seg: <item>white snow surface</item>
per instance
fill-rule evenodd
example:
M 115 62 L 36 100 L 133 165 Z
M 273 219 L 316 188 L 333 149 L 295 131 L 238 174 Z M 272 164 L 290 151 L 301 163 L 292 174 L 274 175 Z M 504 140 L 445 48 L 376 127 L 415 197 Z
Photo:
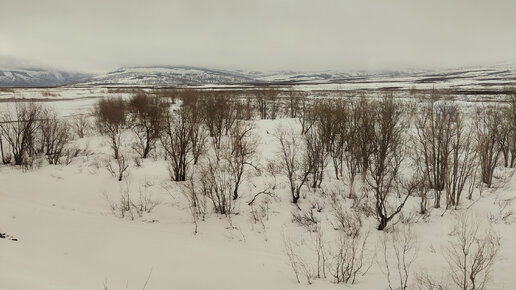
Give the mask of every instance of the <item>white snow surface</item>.
M 364 231 L 371 231 L 367 246 L 371 258 L 371 269 L 353 285 L 334 284 L 331 278 L 313 280 L 313 285 L 308 285 L 303 277 L 298 285 L 285 254 L 283 240 L 286 235 L 299 242 L 299 254 L 313 258 L 313 247 L 309 233 L 291 222 L 292 205 L 286 181 L 280 178 L 275 192 L 280 199 L 271 203 L 270 216 L 264 228 L 251 222 L 249 202 L 253 195 L 264 188 L 269 180 L 255 174 L 247 176 L 241 196 L 237 201 L 237 214 L 228 218 L 212 213 L 207 220 L 199 222 L 199 232 L 195 234 L 189 210 L 179 183 L 171 182 L 166 161 L 147 159 L 140 169 L 132 164 L 126 181 L 119 182 L 100 164 L 102 159 L 109 158 L 110 150 L 107 140 L 98 135 L 73 141 L 75 146 L 86 149 L 92 154 L 76 157 L 70 165 L 43 165 L 37 169 L 28 171 L 8 166 L 0 166 L 0 231 L 16 237 L 18 242 L 0 238 L 0 289 L 11 290 L 44 289 L 105 289 L 143 289 L 147 281 L 146 289 L 249 289 L 387 289 L 387 282 L 382 263 L 381 249 L 382 237 L 387 233 L 375 231 L 376 221 L 371 217 L 364 220 Z M 516 178 L 512 169 L 496 170 L 495 185 L 503 184 L 502 179 L 508 181 L 505 185 L 484 191 L 481 197 L 476 191 L 472 202 L 464 199 L 460 209 L 443 213 L 444 209 L 434 209 L 427 220 L 419 220 L 413 225 L 420 244 L 411 279 L 415 277 L 415 272 L 425 269 L 439 276 L 447 266 L 441 255 L 448 245 L 451 226 L 457 215 L 468 208 L 483 220 L 495 219 L 500 215 L 500 200 L 516 198 Z M 502 237 L 502 249 L 493 272 L 492 289 L 513 289 L 516 284 L 516 223 L 495 222 L 494 228 Z M 128 187 L 135 198 L 141 188 L 146 188 L 153 198 L 162 202 L 154 211 L 134 220 L 117 218 L 111 213 L 105 194 L 112 200 L 118 200 L 120 191 Z M 278 146 L 273 134 L 278 126 L 298 126 L 296 119 L 257 120 L 255 133 L 258 137 L 260 159 L 275 159 Z M 57 108 L 68 112 L 88 106 L 79 99 L 58 103 Z M 334 242 L 335 231 L 329 226 L 331 215 L 324 210 L 321 217 L 326 224 L 325 233 L 329 243 Z M 404 210 L 404 216 L 417 215 L 417 201 L 412 199 Z M 306 190 L 307 198 L 300 200 L 300 207 L 309 206 L 309 200 L 318 194 Z M 325 180 L 336 188 L 343 185 L 328 172 Z M 77 90 L 60 92 L 61 98 L 78 96 Z M 126 146 L 125 152 L 130 152 L 130 146 Z

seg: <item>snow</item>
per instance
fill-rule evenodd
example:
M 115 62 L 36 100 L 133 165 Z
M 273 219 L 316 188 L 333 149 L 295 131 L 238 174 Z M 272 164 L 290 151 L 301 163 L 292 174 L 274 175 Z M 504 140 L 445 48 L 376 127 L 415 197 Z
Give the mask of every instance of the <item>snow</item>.
M 27 171 L 9 166 L 0 166 L 0 232 L 14 236 L 18 241 L 0 239 L 0 289 L 12 290 L 41 289 L 105 289 L 143 289 L 148 278 L 146 289 L 341 289 L 348 286 L 333 283 L 331 278 L 313 280 L 313 285 L 308 285 L 303 277 L 298 285 L 285 254 L 283 240 L 285 235 L 299 242 L 300 255 L 313 257 L 313 250 L 309 234 L 291 221 L 291 211 L 296 208 L 290 203 L 290 194 L 284 180 L 280 180 L 276 190 L 279 200 L 272 202 L 270 218 L 265 224 L 265 229 L 250 222 L 250 208 L 247 203 L 257 191 L 261 191 L 267 182 L 264 176 L 248 176 L 245 189 L 237 202 L 238 214 L 228 219 L 213 213 L 207 220 L 199 223 L 199 234 L 193 234 L 194 228 L 186 201 L 181 193 L 181 185 L 170 180 L 166 161 L 147 159 L 141 168 L 132 165 L 126 182 L 117 182 L 100 163 L 111 154 L 107 141 L 98 135 L 74 141 L 76 146 L 88 149 L 93 154 L 76 157 L 70 165 L 47 166 Z M 439 276 L 447 266 L 441 254 L 447 247 L 452 224 L 457 216 L 467 208 L 485 221 L 500 217 L 500 200 L 516 198 L 516 179 L 514 170 L 502 169 L 496 171 L 496 188 L 487 190 L 480 197 L 477 191 L 472 202 L 465 199 L 460 211 L 433 210 L 428 220 L 419 220 L 413 225 L 419 241 L 418 253 L 411 280 L 419 270 L 426 269 Z M 516 282 L 514 271 L 516 264 L 516 227 L 496 220 L 494 226 L 502 238 L 502 249 L 493 272 L 493 289 L 512 289 Z M 145 186 L 152 197 L 161 203 L 154 211 L 134 220 L 117 218 L 111 213 L 105 195 L 116 201 L 122 191 L 128 187 L 134 196 Z M 349 289 L 387 289 L 385 273 L 382 267 L 381 242 L 385 233 L 375 230 L 376 222 L 372 217 L 364 221 L 364 230 L 370 231 L 368 246 L 372 268 Z M 105 90 L 58 89 L 57 101 L 45 103 L 55 107 L 62 116 L 87 111 L 98 97 L 103 97 Z M 277 127 L 298 126 L 295 119 L 255 121 L 261 159 L 275 159 L 278 145 L 273 135 Z M 331 213 L 323 216 L 328 243 L 335 242 L 336 233 L 329 224 Z M 404 210 L 406 216 L 417 215 L 417 201 L 412 199 Z M 25 97 L 41 98 L 41 90 L 25 90 Z M 307 191 L 309 197 L 301 200 L 301 207 L 307 207 L 314 194 Z M 331 172 L 326 175 L 332 186 L 343 186 L 339 181 L 333 180 Z M 7 103 L 0 103 L 0 107 L 6 108 Z M 503 178 L 508 182 L 501 188 Z M 508 210 L 515 209 L 512 202 Z M 131 151 L 128 145 L 124 152 Z

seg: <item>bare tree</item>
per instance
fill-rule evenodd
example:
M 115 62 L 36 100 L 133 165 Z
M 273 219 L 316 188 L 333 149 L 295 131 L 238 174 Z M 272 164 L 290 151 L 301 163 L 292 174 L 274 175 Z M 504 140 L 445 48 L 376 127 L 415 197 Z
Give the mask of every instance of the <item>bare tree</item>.
M 89 119 L 90 116 L 87 114 L 77 114 L 72 116 L 70 124 L 71 127 L 77 136 L 78 138 L 82 138 L 86 137 L 90 133 L 91 127 L 91 125 Z
M 224 158 L 226 159 L 229 165 L 230 173 L 233 177 L 233 199 L 236 200 L 240 196 L 238 192 L 243 179 L 245 168 L 249 166 L 255 168 L 252 162 L 256 152 L 257 141 L 252 133 L 254 127 L 250 124 L 240 120 L 232 129 L 230 135 L 230 142 L 228 147 L 230 148 Z
M 290 190 L 292 197 L 292 202 L 297 203 L 300 197 L 300 193 L 303 186 L 307 181 L 309 175 L 312 170 L 307 154 L 302 141 L 302 137 L 294 133 L 293 130 L 284 130 L 279 130 L 276 134 L 281 146 L 279 154 L 282 165 L 282 173 L 288 178 L 290 186 Z
M 482 232 L 483 227 L 473 218 L 466 215 L 459 218 L 453 233 L 453 239 L 450 245 L 448 262 L 450 267 L 450 271 L 451 277 L 455 285 L 460 289 L 468 290 L 485 289 L 490 278 L 491 270 L 500 247 L 500 237 L 489 227 L 486 231 Z
M 314 188 L 320 188 L 324 175 L 324 171 L 328 163 L 328 153 L 325 141 L 323 136 L 321 130 L 315 127 L 305 134 L 306 149 L 309 165 L 311 169 L 312 182 L 311 187 Z
M 401 109 L 391 96 L 385 96 L 381 102 L 375 105 L 375 127 L 372 145 L 372 151 L 367 182 L 375 197 L 375 203 L 376 217 L 379 221 L 378 230 L 383 230 L 392 218 L 401 211 L 411 193 L 415 191 L 416 185 L 412 181 L 406 182 L 401 181 L 399 177 L 400 167 L 403 161 L 404 147 L 404 141 L 403 126 L 401 120 Z M 401 199 L 395 205 L 392 205 L 392 195 L 394 194 Z M 402 197 L 401 191 L 404 191 L 406 195 Z
M 181 108 L 176 111 L 167 113 L 166 121 L 166 127 L 164 132 L 161 137 L 161 141 L 169 160 L 172 179 L 176 181 L 185 181 L 188 171 L 189 164 L 193 161 L 193 157 L 191 156 L 192 146 L 192 137 L 191 139 L 193 125 L 191 117 L 184 108 Z
M 193 222 L 195 227 L 194 232 L 196 235 L 198 232 L 198 224 L 199 220 L 204 221 L 208 213 L 207 210 L 208 196 L 204 195 L 200 185 L 199 181 L 196 177 L 192 175 L 189 180 L 182 188 L 182 192 L 186 198 L 188 202 L 189 207 Z
M 321 147 L 319 151 L 321 156 L 330 155 L 332 160 L 336 178 L 338 179 L 342 174 L 342 168 L 346 141 L 349 129 L 348 126 L 348 116 L 347 107 L 343 101 L 339 99 L 337 100 L 327 100 L 316 102 L 313 107 L 314 125 L 305 132 L 308 141 L 313 140 L 319 140 Z M 316 142 L 310 142 L 315 146 Z M 321 160 L 320 164 L 323 165 Z
M 447 277 L 450 282 L 438 282 L 430 275 L 424 273 L 419 275 L 418 280 L 418 288 L 422 290 L 437 290 L 446 289 L 469 290 L 486 290 L 489 284 L 492 270 L 500 249 L 500 237 L 493 230 L 490 225 L 481 224 L 478 219 L 469 214 L 464 214 L 458 218 L 457 222 L 451 235 L 452 236 L 447 253 L 447 260 L 449 268 Z
M 265 88 L 266 89 L 261 89 L 254 91 L 256 102 L 256 108 L 259 113 L 260 119 L 275 119 L 279 109 L 278 104 L 278 96 L 279 92 L 275 89 Z
M 201 105 L 200 94 L 197 92 L 191 92 L 188 96 L 183 98 L 183 109 L 187 111 L 187 113 L 190 117 L 192 128 L 191 137 L 192 149 L 193 161 L 194 165 L 198 163 L 200 156 L 204 154 L 207 150 L 206 146 L 208 135 L 207 128 L 205 124 L 204 117 Z
M 198 164 L 200 156 L 202 156 L 206 151 L 206 146 L 208 135 L 208 133 L 203 123 L 192 119 L 192 132 L 191 136 L 192 148 L 193 161 L 194 165 Z
M 417 256 L 417 238 L 414 234 L 410 225 L 406 225 L 400 229 L 395 227 L 390 237 L 384 237 L 383 244 L 384 264 L 386 269 L 388 284 L 390 290 L 396 289 L 405 290 L 409 289 L 409 280 L 411 267 Z M 396 283 L 392 280 L 396 277 Z
M 206 157 L 206 162 L 201 169 L 200 174 L 200 180 L 199 182 L 202 186 L 202 194 L 207 197 L 212 201 L 215 212 L 221 214 L 228 216 L 233 212 L 233 206 L 234 182 L 229 163 L 225 160 L 220 160 L 212 156 Z
M 501 114 L 499 108 L 486 108 L 478 111 L 475 119 L 476 135 L 477 148 L 480 162 L 481 174 L 481 180 L 490 188 L 492 184 L 493 174 L 495 169 L 498 164 L 499 157 L 501 152 L 500 143 L 501 130 L 500 126 Z
M 499 126 L 498 146 L 502 155 L 502 159 L 504 163 L 504 167 L 509 167 L 510 157 L 511 153 L 510 151 L 511 125 L 510 120 L 507 116 L 507 108 L 503 107 L 501 110 L 500 118 L 498 126 Z
M 119 153 L 121 145 L 123 131 L 127 124 L 127 105 L 121 97 L 115 98 L 103 98 L 98 101 L 95 107 L 94 115 L 96 116 L 96 122 L 98 131 L 103 135 L 107 135 L 111 142 L 111 147 L 113 151 L 115 160 L 119 158 Z
M 313 126 L 315 119 L 313 115 L 314 111 L 311 108 L 311 103 L 307 97 L 303 95 L 300 102 L 300 106 L 298 116 L 297 118 L 301 125 L 301 133 L 304 134 Z
M 10 110 L 3 114 L 0 123 L 0 133 L 11 148 L 13 157 L 16 165 L 24 165 L 28 157 L 32 156 L 34 152 L 36 133 L 39 127 L 39 120 L 42 109 L 42 107 L 33 103 L 17 103 L 15 107 L 14 112 Z
M 441 194 L 445 188 L 446 176 L 449 171 L 449 166 L 450 156 L 452 152 L 452 140 L 457 136 L 453 136 L 462 129 L 456 129 L 456 123 L 458 118 L 458 111 L 457 107 L 443 104 L 437 105 L 433 99 L 422 111 L 416 123 L 419 144 L 417 154 L 422 156 L 424 167 L 423 171 L 426 175 L 428 186 L 434 190 L 434 208 L 440 208 Z
M 336 283 L 355 284 L 357 281 L 357 277 L 365 275 L 369 269 L 367 262 L 367 249 L 366 244 L 369 236 L 369 232 L 363 233 L 359 232 L 358 234 L 349 236 L 343 233 L 340 234 L 335 248 L 331 250 L 330 255 L 332 259 L 329 269 L 330 274 L 334 277 Z
M 59 119 L 55 111 L 48 109 L 44 109 L 42 112 L 41 124 L 40 124 L 42 139 L 42 144 L 45 156 L 50 164 L 58 164 L 62 155 L 63 155 L 65 145 L 69 142 L 71 138 L 70 131 L 70 127 L 66 120 Z
M 363 96 L 362 95 L 358 101 L 352 103 L 352 127 L 356 128 L 355 136 L 356 140 L 352 146 L 358 146 L 358 148 L 352 148 L 348 149 L 355 152 L 354 154 L 358 154 L 359 164 L 359 169 L 362 174 L 362 179 L 365 180 L 369 167 L 370 159 L 374 149 L 375 123 L 376 116 L 375 114 L 374 105 Z
M 219 148 L 214 147 L 212 151 L 203 158 L 204 162 L 200 169 L 198 184 L 200 184 L 199 192 L 204 196 L 210 199 L 216 212 L 228 216 L 233 212 L 233 201 L 239 197 L 239 190 L 244 178 L 245 168 L 249 166 L 254 167 L 252 160 L 256 150 L 256 141 L 252 134 L 253 126 L 245 121 L 238 121 L 236 125 L 231 129 L 230 135 L 224 138 Z
M 223 124 L 225 135 L 228 135 L 231 130 L 236 122 L 239 116 L 239 114 L 238 110 L 241 108 L 240 103 L 233 94 L 229 95 L 228 96 L 228 100 L 227 107 L 224 109 L 223 114 Z
M 133 147 L 140 157 L 145 159 L 155 147 L 156 143 L 159 138 L 160 134 L 164 127 L 165 116 L 169 109 L 169 104 L 160 97 L 158 96 L 151 96 L 144 91 L 140 91 L 133 96 L 129 102 L 130 122 L 130 127 L 137 137 L 137 141 L 133 145 Z
M 225 127 L 226 122 L 224 121 L 226 118 L 227 110 L 230 101 L 227 95 L 216 92 L 210 92 L 204 99 L 202 105 L 204 117 L 203 119 L 209 132 L 213 144 L 216 148 L 220 147 L 221 142 Z
M 110 160 L 106 160 L 105 162 L 105 166 L 112 176 L 117 178 L 119 180 L 117 181 L 122 181 L 124 177 L 126 177 L 128 173 L 129 165 L 124 155 L 120 154 L 118 159 L 115 159 L 115 161 Z
M 509 166 L 513 169 L 516 165 L 516 93 L 513 93 L 509 98 L 509 105 L 505 112 L 505 119 L 507 119 L 508 127 L 509 131 L 508 142 L 508 147 L 510 154 L 510 159 Z
M 304 96 L 303 92 L 299 92 L 291 90 L 287 92 L 288 102 L 288 116 L 291 118 L 297 118 L 300 112 L 302 104 L 304 101 L 305 96 Z
M 0 152 L 3 164 L 7 164 L 10 163 L 11 159 L 11 157 L 10 153 L 5 153 L 4 150 L 4 144 L 2 138 L 2 133 L 0 130 Z
M 475 178 L 477 162 L 477 151 L 475 150 L 474 143 L 473 132 L 465 127 L 464 122 L 464 117 L 458 114 L 455 120 L 453 138 L 451 141 L 451 146 L 449 167 L 446 171 L 445 189 L 447 194 L 447 208 L 451 206 L 456 208 L 459 204 L 462 193 L 467 182 L 471 182 Z

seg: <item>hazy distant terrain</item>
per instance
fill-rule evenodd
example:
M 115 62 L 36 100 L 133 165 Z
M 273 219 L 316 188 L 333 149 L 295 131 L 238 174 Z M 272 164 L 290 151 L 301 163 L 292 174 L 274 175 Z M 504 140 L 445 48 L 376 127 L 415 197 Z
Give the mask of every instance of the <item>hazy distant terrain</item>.
M 364 88 L 394 88 L 399 89 L 422 88 L 426 89 L 437 88 L 487 90 L 496 90 L 516 86 L 516 71 L 513 65 L 479 68 L 444 70 L 435 71 L 423 70 L 414 70 L 375 72 L 360 71 L 350 72 L 327 71 L 317 72 L 284 71 L 274 72 L 256 72 L 212 69 L 184 66 L 154 66 L 121 68 L 104 74 L 90 75 L 40 69 L 0 70 L 0 87 L 29 87 L 70 85 L 80 87 L 113 86 L 160 87 L 187 86 L 248 85 L 259 85 L 270 84 L 281 85 L 318 84 L 341 85 L 343 89 Z
M 0 87 L 47 87 L 58 86 L 80 82 L 81 81 L 91 76 L 88 74 L 67 72 L 42 69 L 25 68 L 17 69 L 0 69 Z

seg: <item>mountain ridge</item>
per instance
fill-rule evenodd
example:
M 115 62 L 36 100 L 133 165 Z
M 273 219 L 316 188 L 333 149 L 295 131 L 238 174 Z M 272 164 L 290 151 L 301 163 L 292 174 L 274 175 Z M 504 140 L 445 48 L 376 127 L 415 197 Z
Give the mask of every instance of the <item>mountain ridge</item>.
M 75 83 L 89 78 L 92 74 L 79 73 L 39 68 L 10 68 L 4 69 L 0 68 L 0 87 L 45 87 L 60 86 Z
M 27 87 L 50 86 L 95 87 L 104 86 L 141 87 L 203 86 L 282 85 L 339 84 L 357 87 L 408 88 L 413 86 L 440 87 L 473 87 L 485 89 L 490 89 L 504 87 L 516 87 L 516 66 L 500 65 L 489 67 L 477 67 L 441 70 L 421 70 L 363 71 L 353 71 L 345 72 L 332 70 L 320 71 L 298 71 L 290 70 L 265 72 L 257 71 L 218 69 L 184 65 L 180 66 L 166 65 L 144 66 L 122 67 L 106 73 L 94 75 L 42 69 L 0 69 L 0 86 L 14 86 Z

